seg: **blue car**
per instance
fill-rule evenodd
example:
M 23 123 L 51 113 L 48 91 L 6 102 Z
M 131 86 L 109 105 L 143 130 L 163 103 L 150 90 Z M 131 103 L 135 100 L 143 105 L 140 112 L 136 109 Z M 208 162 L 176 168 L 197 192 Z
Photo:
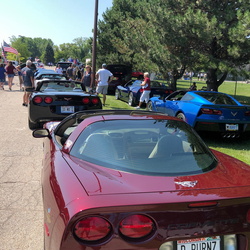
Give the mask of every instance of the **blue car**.
M 243 105 L 231 96 L 224 93 L 209 91 L 185 91 L 181 90 L 174 92 L 162 100 L 156 97 L 151 98 L 148 106 L 150 110 L 155 111 L 162 112 L 181 119 L 185 121 L 193 127 L 197 131 L 207 131 L 220 132 L 225 137 L 238 137 L 243 133 L 250 132 L 250 105 Z
M 122 100 L 126 102 L 131 106 L 133 106 L 138 105 L 142 90 L 141 86 L 142 80 L 129 80 L 131 81 L 127 82 L 124 86 L 120 85 L 116 87 L 115 94 L 115 98 L 118 100 Z M 163 99 L 167 96 L 173 92 L 173 90 L 165 86 L 164 84 L 157 81 L 151 81 L 151 90 L 150 97 L 159 97 Z

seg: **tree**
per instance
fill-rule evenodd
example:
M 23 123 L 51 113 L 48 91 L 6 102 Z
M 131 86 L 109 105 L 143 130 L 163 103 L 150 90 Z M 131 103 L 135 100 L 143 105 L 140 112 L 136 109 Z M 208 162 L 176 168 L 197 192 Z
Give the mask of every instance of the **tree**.
M 250 14 L 249 10 L 250 4 L 247 0 L 236 1 L 222 0 L 195 1 L 189 0 L 114 0 L 112 8 L 105 13 L 103 22 L 99 22 L 99 35 L 98 39 L 100 48 L 106 53 L 106 58 L 110 58 L 115 56 L 119 59 L 129 61 L 139 67 L 158 68 L 160 72 L 166 76 L 171 72 L 172 76 L 172 87 L 176 89 L 176 80 L 182 76 L 186 69 L 195 70 L 204 69 L 207 73 L 207 83 L 208 89 L 218 90 L 218 88 L 226 78 L 228 72 L 245 65 L 249 63 L 250 55 Z M 105 56 L 103 51 L 102 57 Z
M 48 43 L 45 49 L 45 51 L 42 55 L 41 57 L 42 61 L 46 64 L 51 63 L 55 63 L 54 52 L 54 51 L 51 45 Z

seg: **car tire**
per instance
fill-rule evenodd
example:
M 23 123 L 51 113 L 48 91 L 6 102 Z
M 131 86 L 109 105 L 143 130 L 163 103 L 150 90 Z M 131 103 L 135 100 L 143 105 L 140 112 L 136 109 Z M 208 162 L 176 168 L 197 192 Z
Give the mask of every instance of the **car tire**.
M 153 111 L 153 105 L 152 101 L 149 101 L 147 107 L 148 111 Z
M 29 129 L 33 130 L 39 128 L 39 124 L 38 123 L 34 123 L 29 120 L 28 119 Z
M 176 117 L 186 122 L 186 118 L 184 114 L 184 113 L 181 112 L 177 114 Z
M 120 95 L 118 89 L 116 89 L 115 94 L 115 99 L 118 100 L 120 99 Z
M 136 105 L 135 98 L 136 97 L 134 97 L 132 92 L 130 92 L 128 102 L 129 106 L 135 106 Z

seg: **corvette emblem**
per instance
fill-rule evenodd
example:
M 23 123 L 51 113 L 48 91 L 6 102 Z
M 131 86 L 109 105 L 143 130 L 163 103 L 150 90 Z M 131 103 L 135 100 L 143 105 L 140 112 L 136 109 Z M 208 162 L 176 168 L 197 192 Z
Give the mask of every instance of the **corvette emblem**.
M 231 114 L 235 117 L 236 116 L 238 112 L 233 113 L 235 112 L 231 112 Z
M 64 100 L 69 101 L 73 98 L 64 98 Z
M 184 187 L 193 187 L 199 182 L 197 181 L 184 181 L 182 182 L 175 182 L 175 183 Z

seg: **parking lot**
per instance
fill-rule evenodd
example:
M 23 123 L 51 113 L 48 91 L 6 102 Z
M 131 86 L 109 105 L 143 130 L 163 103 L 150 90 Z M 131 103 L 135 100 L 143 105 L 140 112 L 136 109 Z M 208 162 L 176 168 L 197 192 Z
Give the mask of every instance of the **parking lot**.
M 22 106 L 22 99 L 23 93 L 16 84 L 19 80 L 15 76 L 13 90 L 9 92 L 7 84 L 4 91 L 0 89 L 0 108 L 1 130 L 0 143 L 1 147 L 0 154 L 0 229 L 0 250 L 38 250 L 43 249 L 43 215 L 42 198 L 40 181 L 40 177 L 42 162 L 42 140 L 32 138 L 32 131 L 28 129 L 27 113 L 27 108 Z

